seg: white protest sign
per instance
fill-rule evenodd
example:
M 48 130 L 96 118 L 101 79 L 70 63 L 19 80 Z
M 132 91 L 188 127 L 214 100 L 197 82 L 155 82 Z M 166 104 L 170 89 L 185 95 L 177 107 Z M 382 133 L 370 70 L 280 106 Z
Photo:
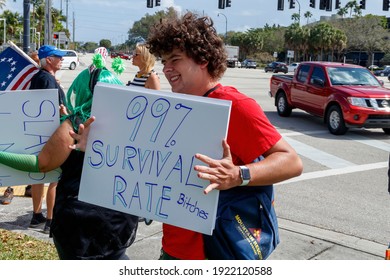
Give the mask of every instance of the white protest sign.
M 91 125 L 85 157 L 79 194 L 80 200 L 112 209 L 167 223 L 210 235 L 214 227 L 219 191 L 213 191 L 207 195 L 202 192 L 209 182 L 198 178 L 193 166 L 203 163 L 194 158 L 195 153 L 201 153 L 220 160 L 223 155 L 222 140 L 226 138 L 230 112 L 231 101 L 149 90 L 139 87 L 131 87 L 116 86 L 99 83 L 95 89 L 91 115 L 96 116 L 96 121 Z
M 0 125 L 1 129 L 0 136 L 0 151 L 38 155 L 46 142 L 59 125 L 59 114 L 58 89 L 46 89 L 44 90 L 0 91 Z M 10 186 L 17 185 L 56 182 L 60 175 L 58 171 L 53 171 L 46 173 L 32 173 L 19 171 L 4 165 L 0 164 L 0 186 Z

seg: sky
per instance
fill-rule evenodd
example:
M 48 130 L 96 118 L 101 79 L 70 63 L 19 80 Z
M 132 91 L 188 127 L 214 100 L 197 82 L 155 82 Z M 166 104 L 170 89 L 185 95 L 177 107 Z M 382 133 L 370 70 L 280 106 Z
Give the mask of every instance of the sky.
M 334 6 L 335 0 L 333 0 L 333 12 L 319 10 L 319 0 L 316 0 L 316 9 L 309 7 L 309 0 L 295 0 L 301 4 L 296 3 L 295 9 L 289 9 L 289 0 L 284 0 L 284 11 L 277 11 L 277 0 L 231 0 L 231 7 L 223 9 L 218 9 L 218 0 L 161 0 L 161 7 L 146 8 L 146 0 L 52 0 L 52 7 L 63 10 L 63 14 L 68 14 L 68 28 L 72 32 L 75 25 L 75 40 L 83 42 L 98 42 L 102 39 L 110 39 L 113 45 L 124 43 L 127 38 L 128 31 L 134 23 L 147 14 L 152 15 L 156 12 L 172 6 L 179 12 L 193 11 L 212 17 L 218 33 L 223 34 L 227 31 L 245 31 L 251 28 L 260 28 L 266 25 L 275 25 L 287 26 L 292 23 L 291 15 L 300 11 L 301 17 L 301 24 L 307 24 L 307 19 L 302 15 L 309 10 L 313 15 L 308 22 L 320 21 L 321 16 L 330 16 L 336 13 Z M 363 10 L 363 15 L 370 14 L 390 16 L 390 11 L 382 11 L 382 0 L 367 0 L 366 10 Z M 23 14 L 23 0 L 8 0 L 5 9 Z M 341 0 L 342 7 L 350 0 Z

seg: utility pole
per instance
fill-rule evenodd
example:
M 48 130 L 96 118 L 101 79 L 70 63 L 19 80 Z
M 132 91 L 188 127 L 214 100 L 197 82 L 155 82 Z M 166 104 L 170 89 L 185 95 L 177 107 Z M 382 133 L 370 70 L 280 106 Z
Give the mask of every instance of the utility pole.
M 23 18 L 24 16 L 23 23 L 23 50 L 26 54 L 27 53 L 29 52 L 30 44 L 30 0 L 24 0 L 23 3 Z
M 68 4 L 69 0 L 66 0 L 66 28 L 68 31 Z
M 37 51 L 40 47 L 40 32 L 36 32 L 36 33 L 38 37 Z
M 220 14 L 221 15 L 225 17 L 225 44 L 227 44 L 227 16 L 226 15 L 222 13 L 218 13 L 217 17 L 218 15 L 218 18 Z
M 72 37 L 73 39 L 72 40 L 74 44 L 75 42 L 75 14 L 73 11 L 73 32 Z
M 45 30 L 44 43 L 47 44 L 52 44 L 52 27 L 51 12 L 52 0 L 45 0 Z
M 298 3 L 299 11 L 299 24 L 300 26 L 301 18 L 301 8 L 300 4 L 298 0 L 295 1 Z

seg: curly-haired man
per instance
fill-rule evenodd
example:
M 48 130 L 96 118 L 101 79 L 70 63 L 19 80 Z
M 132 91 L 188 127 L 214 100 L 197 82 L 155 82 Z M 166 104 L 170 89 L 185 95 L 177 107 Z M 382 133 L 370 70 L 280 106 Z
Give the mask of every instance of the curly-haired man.
M 181 17 L 163 19 L 152 28 L 147 43 L 151 53 L 162 58 L 163 71 L 174 92 L 220 99 L 232 100 L 232 107 L 227 140 L 222 143 L 224 154 L 223 159 L 213 159 L 197 153 L 196 158 L 207 164 L 203 166 L 199 165 L 195 167 L 199 177 L 210 182 L 204 191 L 206 194 L 214 189 L 221 190 L 219 205 L 229 200 L 229 196 L 252 190 L 265 193 L 272 203 L 274 194 L 272 184 L 300 175 L 302 171 L 302 162 L 294 150 L 281 136 L 271 124 L 256 101 L 241 93 L 235 88 L 221 85 L 219 81 L 226 70 L 226 55 L 222 39 L 218 36 L 211 19 L 207 17 L 200 17 L 190 12 Z M 170 225 L 164 223 L 163 228 L 162 253 L 160 259 L 213 259 L 234 258 L 234 256 L 226 256 L 212 250 L 213 236 L 203 238 L 202 234 Z M 279 240 L 277 232 L 271 241 L 275 247 Z

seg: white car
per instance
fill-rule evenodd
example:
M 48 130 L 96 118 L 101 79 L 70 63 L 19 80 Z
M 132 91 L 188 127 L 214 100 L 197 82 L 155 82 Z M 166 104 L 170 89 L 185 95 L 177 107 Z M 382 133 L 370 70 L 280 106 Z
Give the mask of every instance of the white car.
M 64 57 L 63 55 L 62 68 L 69 68 L 70 70 L 74 70 L 79 64 L 79 58 L 77 52 L 73 50 L 61 50 L 67 53 L 65 55 Z
M 294 72 L 299 65 L 301 63 L 294 63 L 296 62 L 289 64 L 288 67 L 288 72 Z
M 375 65 L 371 65 L 367 68 L 372 71 L 375 70 L 379 69 L 379 66 Z

